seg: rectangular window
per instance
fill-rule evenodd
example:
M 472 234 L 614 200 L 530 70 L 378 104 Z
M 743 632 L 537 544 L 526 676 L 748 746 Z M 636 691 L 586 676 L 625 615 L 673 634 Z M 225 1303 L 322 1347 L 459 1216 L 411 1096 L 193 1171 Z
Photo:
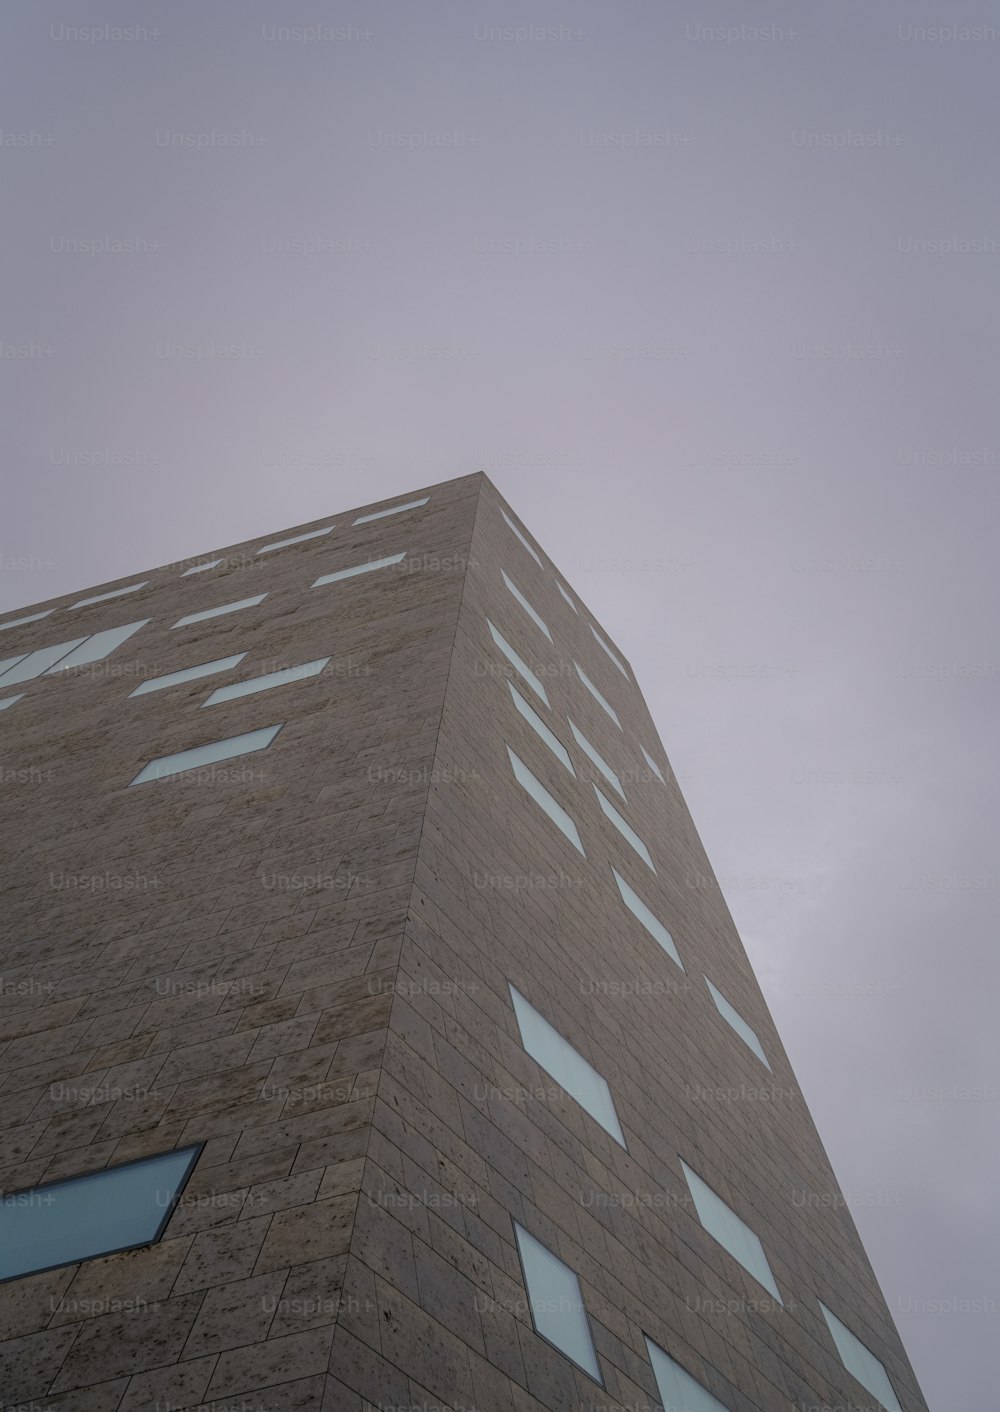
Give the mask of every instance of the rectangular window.
M 223 559 L 219 558 L 199 564 L 193 566 L 184 571 L 181 576 L 191 576 L 217 567 L 223 563 Z
M 128 694 L 132 697 L 138 696 L 161 690 L 188 681 L 195 680 L 233 668 L 241 662 L 247 653 L 243 652 L 238 654 L 208 662 L 146 680 Z
M 19 659 L 0 676 L 0 689 L 36 678 L 47 672 L 50 668 L 88 640 L 85 636 L 32 652 Z
M 263 593 L 252 597 L 220 605 L 214 608 L 205 610 L 185 616 L 175 622 L 172 627 L 177 628 L 231 613 L 255 606 L 263 601 L 267 594 Z
M 524 1049 L 556 1082 L 572 1098 L 622 1146 L 626 1145 L 609 1086 L 604 1078 L 513 986 L 508 983 Z
M 620 874 L 612 867 L 613 875 L 624 903 L 647 931 L 671 957 L 683 971 L 684 967 L 671 935 Z
M 502 508 L 501 513 L 504 520 L 515 536 L 526 549 L 539 567 L 542 567 L 542 560 L 536 551 L 518 527 Z
M 550 641 L 552 641 L 551 633 L 544 621 L 505 572 L 501 570 L 503 580 L 508 589 L 532 620 Z
M 665 782 L 663 774 L 653 758 L 649 754 L 644 747 L 640 746 L 642 753 L 647 764 L 661 783 Z
M 592 682 L 580 666 L 574 662 L 574 666 L 580 679 L 620 730 L 622 729 L 620 720 L 616 712 Z
M 573 599 L 557 578 L 556 583 L 559 592 L 574 612 L 578 614 L 579 610 Z
M 597 1382 L 603 1384 L 578 1279 L 575 1272 L 515 1221 L 514 1228 L 534 1327 L 539 1334 Z
M 626 679 L 631 680 L 628 672 L 624 664 L 601 634 L 591 624 L 591 630 L 595 639 Z
M 525 790 L 543 810 L 580 853 L 585 855 L 577 828 L 571 817 L 509 747 L 507 747 L 509 757 L 515 777 Z
M 20 693 L 13 696 L 0 699 L 0 712 L 12 706 L 18 701 L 22 699 L 24 694 Z
M 549 701 L 546 692 L 540 680 L 487 618 L 487 625 L 495 643 L 523 678 L 548 707 Z
M 625 793 L 618 777 L 608 764 L 595 748 L 579 730 L 571 719 L 567 718 L 573 735 L 578 745 L 616 791 L 623 800 L 627 802 Z
M 521 695 L 509 680 L 507 685 L 517 711 L 531 726 L 570 773 L 576 777 L 570 756 L 559 740 L 529 703 Z
M 281 670 L 244 681 L 235 682 L 215 690 L 201 705 L 208 706 L 281 686 L 289 682 L 310 678 L 318 675 L 332 659 L 328 657 Z
M 657 873 L 647 846 L 614 806 L 608 801 L 596 784 L 593 787 L 602 811 L 652 871 Z
M 200 1144 L 9 1195 L 0 1200 L 0 1282 L 107 1254 L 154 1243 L 160 1238 L 202 1148 Z
M 146 619 L 117 628 L 105 630 L 94 634 L 54 665 L 48 669 L 48 674 L 54 674 L 70 668 L 102 660 L 109 655 L 151 620 Z
M 427 504 L 430 497 L 429 496 L 358 517 L 352 525 L 360 525 L 398 514 Z
M 397 554 L 325 575 L 315 580 L 311 586 L 315 587 L 337 582 L 401 562 L 405 558 L 406 550 Z
M 711 995 L 719 1012 L 765 1065 L 769 1069 L 771 1069 L 757 1034 L 746 1022 L 706 976 L 705 979 Z
M 645 1341 L 664 1412 L 728 1412 L 727 1408 L 647 1336 Z
M 0 624 L 0 631 L 2 631 L 43 619 L 52 613 L 55 609 L 51 609 L 14 620 Z
M 132 593 L 146 587 L 149 581 L 143 581 L 106 593 L 83 599 L 69 606 L 69 610 L 77 609 L 113 599 Z
M 887 1412 L 902 1412 L 884 1365 L 820 1300 L 820 1307 L 844 1366 L 868 1392 L 878 1399 Z
M 263 750 L 270 745 L 282 726 L 278 724 L 155 759 L 147 764 L 131 782 L 131 786 L 144 782 L 165 778 L 207 765 Z
M 327 536 L 336 526 L 332 524 L 322 528 L 267 544 L 257 551 L 258 555 L 274 551 L 319 537 Z
M 759 1238 L 714 1191 L 681 1160 L 684 1173 L 700 1222 L 713 1238 L 783 1305 L 782 1300 Z

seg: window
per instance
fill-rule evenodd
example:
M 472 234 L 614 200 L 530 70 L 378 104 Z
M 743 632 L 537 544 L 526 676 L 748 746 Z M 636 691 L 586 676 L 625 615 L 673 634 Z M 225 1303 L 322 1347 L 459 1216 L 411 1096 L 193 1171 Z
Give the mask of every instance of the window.
M 770 1066 L 756 1032 L 752 1029 L 707 977 L 704 978 L 719 1012 L 769 1070 Z
M 728 1412 L 727 1408 L 647 1336 L 645 1341 L 664 1412 Z
M 13 656 L 6 659 L 0 660 L 0 678 L 7 671 L 19 662 L 24 660 L 25 653 L 17 656 Z
M 763 1286 L 770 1292 L 779 1303 L 783 1303 L 759 1238 L 714 1191 L 681 1160 L 681 1164 L 700 1221 L 709 1234 Z
M 522 786 L 577 849 L 581 854 L 585 854 L 576 825 L 570 816 L 508 746 L 508 754 L 515 777 Z
M 92 635 L 79 646 L 48 669 L 48 674 L 54 674 L 70 668 L 102 660 L 151 620 L 146 619 L 117 628 L 105 630 Z
M 503 580 L 508 589 L 529 616 L 549 640 L 552 641 L 551 633 L 544 621 L 505 572 L 501 570 Z
M 653 758 L 649 754 L 644 747 L 640 746 L 644 758 L 648 766 L 662 783 L 665 782 L 663 774 Z
M 398 563 L 405 558 L 406 550 L 397 554 L 325 575 L 315 580 L 311 586 L 316 587 L 336 582 Z
M 177 628 L 224 615 L 257 605 L 268 595 L 263 593 L 246 599 L 224 604 L 214 608 L 184 616 L 171 626 Z
M 430 496 L 419 499 L 386 509 L 361 516 L 354 520 L 353 525 L 358 525 L 367 523 L 423 506 L 428 503 Z
M 0 1280 L 6 1280 L 111 1253 L 154 1243 L 160 1238 L 202 1148 L 200 1144 L 5 1196 L 0 1202 Z
M 616 774 L 595 748 L 578 729 L 572 720 L 567 718 L 574 737 L 579 746 L 617 792 L 623 800 L 627 800 L 623 788 Z
M 0 699 L 0 712 L 12 706 L 18 701 L 23 698 L 23 692 L 10 697 Z
M 517 711 L 531 726 L 570 773 L 575 776 L 575 772 L 568 752 L 542 719 L 508 680 L 507 685 Z
M 217 567 L 223 563 L 223 559 L 219 558 L 193 566 L 184 571 L 181 576 L 190 576 Z
M 575 668 L 580 679 L 621 731 L 622 730 L 620 719 L 615 711 L 578 664 L 574 662 Z
M 32 615 L 13 620 L 0 624 L 0 632 L 5 630 L 37 621 L 50 615 L 55 609 L 50 609 Z
M 538 565 L 542 568 L 542 562 L 540 557 L 536 551 L 518 527 L 502 508 L 501 514 L 505 522 Z
M 292 681 L 310 678 L 319 674 L 331 660 L 330 656 L 307 663 L 282 669 L 269 674 L 243 681 L 235 682 L 214 691 L 202 704 L 206 706 L 219 703 L 274 688 Z
M 319 537 L 328 535 L 336 525 L 331 524 L 325 527 L 271 543 L 262 547 L 257 551 L 258 555 L 274 551 Z
M 518 672 L 548 707 L 549 701 L 546 692 L 540 680 L 487 618 L 487 625 L 494 641 Z
M 902 1412 L 883 1363 L 820 1301 L 820 1307 L 844 1366 L 868 1392 L 877 1398 L 888 1412 Z
M 61 643 L 51 647 L 40 649 L 18 659 L 0 676 L 0 689 L 36 678 L 49 670 L 56 663 L 87 641 L 87 637 L 83 636 Z
M 117 598 L 137 591 L 147 586 L 148 580 L 102 594 L 83 599 L 69 606 L 69 610 L 79 609 L 83 607 Z
M 559 591 L 562 596 L 574 612 L 578 614 L 579 610 L 573 599 L 559 580 L 556 580 L 556 584 Z
M 620 874 L 612 867 L 613 875 L 624 903 L 648 932 L 683 970 L 683 964 L 673 941 L 672 936 Z
M 576 1273 L 515 1221 L 514 1228 L 534 1327 L 538 1333 L 596 1381 L 603 1383 Z
M 131 782 L 132 786 L 145 782 L 171 776 L 209 764 L 230 759 L 267 748 L 283 727 L 279 724 L 155 759 L 145 766 Z
M 601 634 L 591 624 L 591 630 L 595 639 L 627 680 L 631 680 L 628 672 L 624 664 Z
M 556 1082 L 571 1097 L 622 1146 L 626 1146 L 609 1086 L 603 1077 L 513 986 L 508 983 L 524 1049 Z
M 233 668 L 241 662 L 246 655 L 244 652 L 146 680 L 130 693 L 131 698 L 167 688 L 188 681 L 195 680 Z
M 651 856 L 645 844 L 624 818 L 606 798 L 596 784 L 593 787 L 601 808 L 605 815 L 610 820 L 652 871 L 656 872 Z

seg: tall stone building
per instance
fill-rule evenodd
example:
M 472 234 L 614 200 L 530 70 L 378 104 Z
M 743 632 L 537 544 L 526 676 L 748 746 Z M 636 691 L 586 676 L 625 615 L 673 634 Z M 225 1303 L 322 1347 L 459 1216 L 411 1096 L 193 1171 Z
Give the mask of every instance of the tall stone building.
M 221 1411 L 631 1412 L 661 1406 L 703 1412 L 927 1409 L 718 887 L 688 885 L 713 876 L 630 665 L 486 477 L 477 474 L 25 611 L 0 624 L 0 754 L 3 848 L 0 972 L 0 1406 L 90 1412 L 211 1408 Z

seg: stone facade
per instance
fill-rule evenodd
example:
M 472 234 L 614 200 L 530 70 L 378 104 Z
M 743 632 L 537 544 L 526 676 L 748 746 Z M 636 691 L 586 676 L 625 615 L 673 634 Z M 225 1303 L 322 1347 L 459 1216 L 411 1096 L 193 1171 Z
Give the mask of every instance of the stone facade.
M 341 513 L 331 533 L 259 556 L 260 541 L 213 552 L 222 564 L 190 576 L 179 563 L 151 573 L 144 589 L 78 610 L 69 595 L 46 617 L 0 634 L 3 658 L 143 618 L 151 620 L 108 659 L 17 685 L 24 698 L 0 714 L 3 856 L 0 962 L 0 1188 L 5 1194 L 201 1141 L 205 1148 L 159 1243 L 0 1283 L 0 1406 L 92 1412 L 181 1409 L 343 1412 L 630 1412 L 659 1406 L 644 1336 L 652 1338 L 733 1412 L 876 1408 L 838 1358 L 817 1300 L 834 1310 L 884 1363 L 905 1412 L 927 1409 L 722 898 L 638 687 L 596 640 L 584 602 L 517 538 L 501 512 L 523 526 L 486 478 L 476 474 L 413 493 L 429 503 L 358 526 Z M 601 1387 L 535 1331 L 514 1238 L 515 1219 L 578 1273 L 605 1386 Z M 511 982 L 609 1082 L 628 1148 L 622 1147 L 524 1053 L 507 986 Z M 695 1169 L 760 1237 L 784 1301 L 780 1306 L 700 1225 L 680 1163 Z M 129 783 L 150 759 L 282 722 L 268 750 L 133 788 Z M 202 709 L 213 687 L 329 655 L 323 674 Z M 513 778 L 508 745 L 576 821 L 584 857 Z M 237 671 L 130 698 L 138 680 L 245 651 Z M 682 972 L 621 902 L 613 866 L 670 930 L 686 968 Z M 770 1073 L 719 1013 L 703 980 L 706 974 L 761 1037 Z M 509 679 L 570 752 L 575 779 L 513 705 Z M 600 786 L 651 850 L 654 874 L 603 812 L 591 783 Z M 544 685 L 548 708 L 495 646 L 487 617 Z M 568 717 L 620 776 L 625 804 L 573 739 Z M 260 605 L 177 629 L 177 617 L 262 593 Z M 315 577 L 402 552 L 402 562 L 313 589 Z M 551 643 L 503 581 L 504 570 L 548 626 Z M 577 662 L 620 717 L 620 730 L 576 674 Z

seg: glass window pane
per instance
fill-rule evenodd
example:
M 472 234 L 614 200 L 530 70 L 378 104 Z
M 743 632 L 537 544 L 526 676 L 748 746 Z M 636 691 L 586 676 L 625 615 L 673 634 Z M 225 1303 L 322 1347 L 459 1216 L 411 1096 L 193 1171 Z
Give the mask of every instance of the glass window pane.
M 820 1301 L 820 1307 L 830 1331 L 844 1366 L 866 1390 L 879 1400 L 887 1412 L 902 1412 L 883 1363 Z
M 190 576 L 216 567 L 223 563 L 223 559 L 219 558 L 193 566 L 184 571 L 181 576 Z
M 147 586 L 148 581 L 143 581 L 103 594 L 83 599 L 69 606 L 69 610 L 76 609 L 117 598 L 137 591 Z
M 21 654 L 19 655 L 10 657 L 6 659 L 0 660 L 0 678 L 7 671 L 19 662 L 22 661 L 27 654 Z
M 37 621 L 50 615 L 55 609 L 50 609 L 31 615 L 13 620 L 0 624 L 0 631 Z
M 56 663 L 87 641 L 87 637 L 83 636 L 27 654 L 5 672 L 0 679 L 0 689 L 22 682 L 34 679 L 46 672 Z
M 208 764 L 226 760 L 261 750 L 269 746 L 281 728 L 279 724 L 155 759 L 145 766 L 131 782 L 133 786 L 143 782 L 167 777 Z
M 20 693 L 7 698 L 0 699 L 0 712 L 12 706 L 18 701 L 22 699 L 24 694 Z
M 544 703 L 548 706 L 549 702 L 546 692 L 540 680 L 514 649 L 498 631 L 487 618 L 487 625 L 494 641 L 518 672 Z
M 622 729 L 620 720 L 616 712 L 592 682 L 580 666 L 574 662 L 575 668 L 580 679 L 587 688 L 617 726 Z
M 579 730 L 571 719 L 567 718 L 576 742 L 609 783 L 615 789 L 622 799 L 627 801 L 625 793 L 618 777 L 609 765 L 595 748 Z
M 332 524 L 322 528 L 268 544 L 260 548 L 256 553 L 260 554 L 267 553 L 316 538 L 328 535 L 336 525 Z
M 578 614 L 579 610 L 573 599 L 559 580 L 556 580 L 557 588 L 564 599 L 569 605 L 574 612 Z
M 577 849 L 585 856 L 584 849 L 576 825 L 570 816 L 508 746 L 508 752 L 515 778 Z
M 356 525 L 367 523 L 419 507 L 428 503 L 430 497 L 425 497 L 376 512 L 370 513 L 357 518 L 352 524 Z
M 624 664 L 601 634 L 591 624 L 591 630 L 595 639 L 627 680 L 631 680 Z
M 329 656 L 311 662 L 283 669 L 251 679 L 232 683 L 214 691 L 201 705 L 205 706 L 215 704 L 274 688 L 292 681 L 310 678 L 318 675 L 331 660 Z
M 538 565 L 542 568 L 542 563 L 541 559 L 536 551 L 518 527 L 506 513 L 501 508 L 501 514 L 505 522 Z
M 669 932 L 619 873 L 612 867 L 613 874 L 623 901 L 649 933 L 683 970 L 683 964 Z
M 534 1324 L 536 1331 L 597 1381 L 603 1383 L 576 1273 L 515 1221 L 514 1227 Z
M 566 749 L 538 714 L 508 680 L 507 685 L 516 708 L 521 715 L 532 727 L 570 773 L 575 776 L 575 771 L 570 757 Z
M 0 1281 L 152 1242 L 162 1233 L 177 1196 L 190 1173 L 200 1150 L 198 1145 L 0 1198 Z
M 101 660 L 109 655 L 151 620 L 146 619 L 120 627 L 99 632 L 86 639 L 82 644 L 48 670 L 48 674 L 54 674 L 70 668 Z
M 185 616 L 175 622 L 172 627 L 177 628 L 224 615 L 257 605 L 263 601 L 267 594 L 263 593 L 255 596 L 221 605 Z
M 506 573 L 501 570 L 503 580 L 508 589 L 532 620 L 550 641 L 552 641 L 551 633 L 544 621 Z
M 718 1010 L 736 1032 L 769 1069 L 771 1069 L 757 1034 L 735 1009 L 717 989 L 707 977 L 704 978 Z
M 557 1084 L 587 1112 L 622 1146 L 626 1145 L 609 1086 L 602 1075 L 512 986 L 508 984 L 525 1051 L 556 1080 Z
M 653 758 L 649 754 L 644 747 L 640 746 L 643 755 L 646 762 L 649 767 L 660 781 L 664 783 L 664 777 L 660 769 Z
M 146 680 L 128 695 L 133 697 L 164 689 L 187 681 L 194 680 L 234 668 L 242 661 L 247 653 L 243 652 L 238 654 L 208 662 Z
M 593 787 L 602 811 L 615 826 L 652 871 L 657 872 L 647 847 L 643 841 L 618 811 L 606 798 L 595 784 Z
M 714 1191 L 682 1161 L 681 1165 L 700 1221 L 707 1231 L 763 1286 L 770 1292 L 779 1303 L 783 1303 L 759 1238 Z
M 398 563 L 405 558 L 406 550 L 397 554 L 349 568 L 334 572 L 317 578 L 311 586 L 316 587 L 336 582 Z
M 647 1336 L 645 1341 L 656 1381 L 663 1412 L 728 1412 L 727 1408 Z

